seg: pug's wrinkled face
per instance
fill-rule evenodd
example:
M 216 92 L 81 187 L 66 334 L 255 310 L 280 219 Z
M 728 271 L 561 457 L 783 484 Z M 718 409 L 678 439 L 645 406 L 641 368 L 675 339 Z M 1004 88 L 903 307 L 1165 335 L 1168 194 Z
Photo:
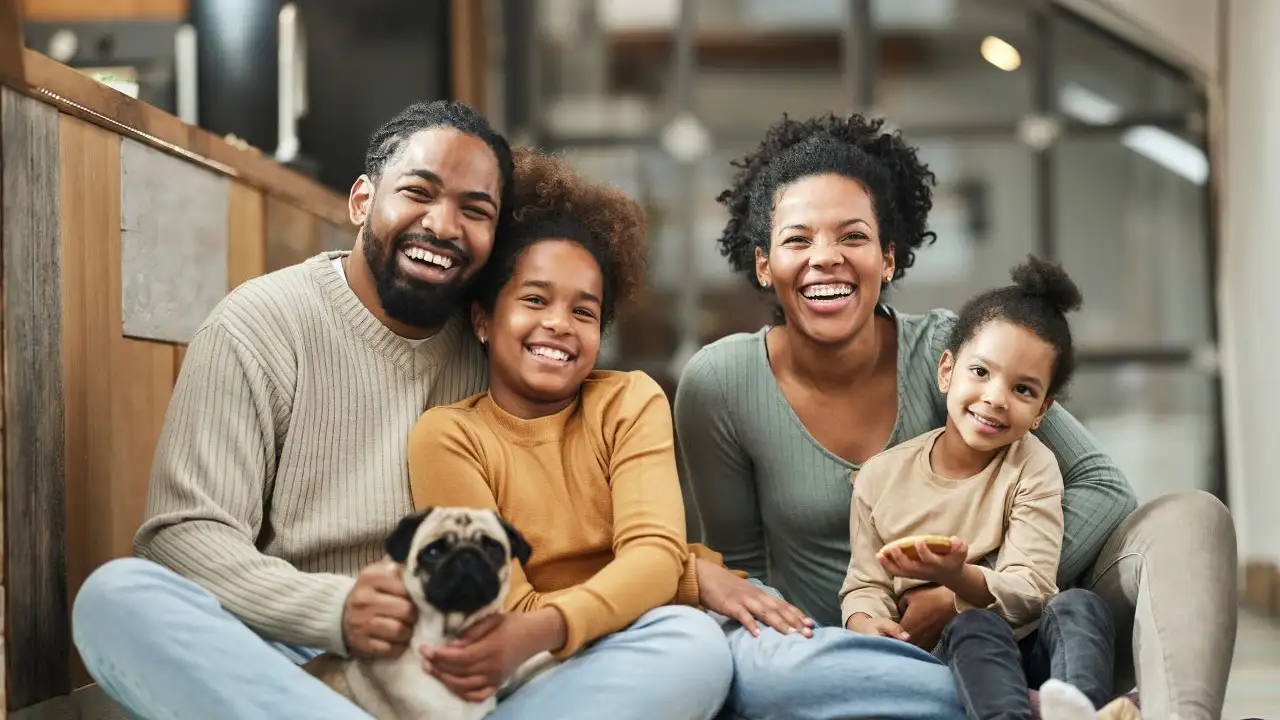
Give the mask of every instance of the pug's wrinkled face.
M 445 614 L 457 614 L 467 617 L 501 603 L 507 587 L 512 558 L 527 562 L 531 550 L 521 534 L 492 510 L 465 508 L 429 508 L 403 519 L 387 540 L 387 552 L 395 561 L 404 565 L 406 588 L 418 606 L 428 605 Z

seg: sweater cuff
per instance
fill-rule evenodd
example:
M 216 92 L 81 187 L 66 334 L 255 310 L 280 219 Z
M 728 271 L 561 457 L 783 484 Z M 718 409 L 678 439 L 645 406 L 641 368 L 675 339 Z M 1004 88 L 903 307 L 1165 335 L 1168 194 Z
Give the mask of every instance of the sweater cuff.
M 583 593 L 566 593 L 550 601 L 545 605 L 555 608 L 563 616 L 566 632 L 565 644 L 560 648 L 549 653 L 557 660 L 563 660 L 569 658 L 593 638 L 588 637 L 588 630 L 585 616 L 593 610 L 588 604 L 593 601 Z
M 694 552 L 690 552 L 686 558 L 683 572 L 679 580 L 674 603 L 678 605 L 685 605 L 700 608 L 700 591 L 697 574 L 697 563 L 698 557 Z
M 695 559 L 702 559 L 718 566 L 723 567 L 735 576 L 744 579 L 750 578 L 750 574 L 744 571 L 735 570 L 728 568 L 724 564 L 722 554 L 715 551 L 706 546 L 699 543 L 690 543 L 688 546 L 689 551 Z
M 354 578 L 350 578 L 348 582 L 342 582 L 349 579 L 344 577 L 334 583 L 333 588 L 325 603 L 330 606 L 326 615 L 332 619 L 326 640 L 326 645 L 324 649 L 343 657 L 349 657 L 349 651 L 346 645 L 343 624 L 343 619 L 346 601 L 356 582 Z
M 998 603 L 997 601 L 985 606 L 976 606 L 962 599 L 958 593 L 953 593 L 955 598 L 954 602 L 954 606 L 957 613 L 962 613 L 968 610 L 977 609 L 994 609 Z M 992 589 L 993 578 L 999 574 L 984 565 L 975 563 L 974 565 L 985 576 L 989 592 Z M 993 598 L 996 592 L 992 592 Z

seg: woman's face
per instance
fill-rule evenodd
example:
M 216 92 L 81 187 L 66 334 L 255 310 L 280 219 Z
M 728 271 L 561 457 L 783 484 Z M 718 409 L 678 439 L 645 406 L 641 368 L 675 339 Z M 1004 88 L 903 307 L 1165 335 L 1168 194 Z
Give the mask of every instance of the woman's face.
M 526 249 L 517 262 L 513 275 L 498 294 L 491 317 L 478 309 L 472 313 L 477 334 L 489 348 L 491 393 L 495 402 L 507 412 L 526 418 L 548 415 L 567 407 L 596 363 L 601 339 L 603 277 L 595 258 L 579 244 L 563 239 L 540 240 Z
M 781 304 L 789 327 L 817 343 L 836 344 L 850 340 L 868 323 L 879 300 L 881 284 L 892 278 L 894 267 L 893 251 L 883 252 L 873 200 L 859 182 L 837 174 L 823 174 L 803 178 L 779 189 L 775 198 L 769 252 L 756 251 L 756 278 L 763 286 L 773 288 Z

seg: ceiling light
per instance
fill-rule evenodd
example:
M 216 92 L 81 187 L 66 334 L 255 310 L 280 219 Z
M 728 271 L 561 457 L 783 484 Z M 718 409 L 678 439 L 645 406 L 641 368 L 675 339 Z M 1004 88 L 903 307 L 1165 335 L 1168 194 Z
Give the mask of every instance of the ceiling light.
M 995 36 L 986 36 L 980 46 L 980 51 L 983 58 L 990 63 L 1001 70 L 1012 71 L 1020 67 L 1021 63 L 1020 53 L 1009 43 Z
M 1118 104 L 1090 89 L 1075 82 L 1067 82 L 1059 93 L 1059 104 L 1064 112 L 1078 120 L 1095 125 L 1109 125 L 1122 118 L 1123 110 Z
M 1180 137 L 1166 130 L 1152 126 L 1137 126 L 1125 132 L 1121 141 L 1123 145 L 1140 154 L 1197 185 L 1202 185 L 1206 182 L 1209 172 L 1209 163 L 1204 151 Z

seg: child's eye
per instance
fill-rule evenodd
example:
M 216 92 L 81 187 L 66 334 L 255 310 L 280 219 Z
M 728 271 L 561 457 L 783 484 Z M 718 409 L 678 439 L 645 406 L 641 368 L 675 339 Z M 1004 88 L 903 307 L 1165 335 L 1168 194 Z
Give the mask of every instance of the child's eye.
M 1020 384 L 1013 387 L 1014 391 L 1019 394 L 1025 395 L 1030 397 L 1034 395 L 1034 391 L 1030 387 L 1025 385 Z
M 521 298 L 522 302 L 538 305 L 544 305 L 546 304 L 544 299 L 540 297 L 535 295 L 536 296 L 528 296 Z
M 984 367 L 978 366 L 974 366 L 970 368 L 973 375 L 979 378 L 984 378 L 988 376 L 988 371 Z
M 592 319 L 596 317 L 595 313 L 589 308 L 577 308 L 574 312 L 578 315 L 584 317 Z

